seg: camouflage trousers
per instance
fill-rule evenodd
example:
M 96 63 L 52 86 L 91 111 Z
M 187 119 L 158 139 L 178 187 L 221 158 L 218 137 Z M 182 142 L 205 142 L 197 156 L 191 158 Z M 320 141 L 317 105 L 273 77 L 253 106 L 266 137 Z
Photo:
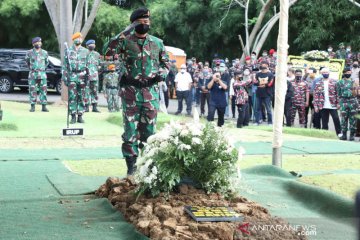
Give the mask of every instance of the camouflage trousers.
M 89 81 L 89 83 L 86 87 L 86 97 L 84 101 L 85 101 L 85 105 L 95 104 L 98 103 L 98 88 L 99 86 L 98 81 Z
M 299 118 L 299 123 L 301 124 L 305 124 L 306 121 L 305 116 L 305 104 L 294 104 L 294 102 L 292 107 L 291 114 L 291 125 L 293 125 L 295 120 L 296 112 L 298 112 Z
M 43 104 L 47 104 L 47 80 L 46 78 L 38 79 L 30 79 L 30 77 L 28 82 L 29 84 L 29 94 L 30 104 L 36 104 L 38 92 L 39 92 L 39 99 L 42 105 Z
M 122 136 L 123 143 L 122 146 L 122 152 L 124 157 L 133 157 L 139 155 L 139 144 L 142 142 L 146 142 L 148 137 L 154 134 L 156 130 L 157 113 L 159 108 L 159 94 L 157 86 L 142 88 L 136 88 L 132 86 L 122 87 L 120 91 L 123 112 L 124 132 Z
M 81 115 L 84 113 L 85 103 L 84 101 L 86 96 L 86 87 L 85 82 L 79 79 L 75 81 L 70 81 L 68 88 L 69 88 L 69 97 L 68 95 L 69 101 L 69 108 L 70 114 L 76 114 Z
M 356 98 L 350 98 L 346 99 L 344 98 L 340 98 L 340 103 L 341 123 L 341 130 L 344 132 L 348 130 L 350 130 L 351 133 L 355 133 L 356 129 L 356 120 L 355 116 L 357 112 L 358 107 L 358 103 Z
M 119 94 L 118 96 L 119 90 L 117 89 L 106 88 L 105 92 L 107 96 L 108 110 L 111 112 L 116 111 L 120 111 L 119 100 Z

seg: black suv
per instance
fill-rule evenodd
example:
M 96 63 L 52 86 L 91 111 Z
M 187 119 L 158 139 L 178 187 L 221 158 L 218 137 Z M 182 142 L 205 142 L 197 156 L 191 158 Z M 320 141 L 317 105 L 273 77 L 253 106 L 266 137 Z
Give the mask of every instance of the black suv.
M 23 49 L 8 49 L 0 48 L 0 93 L 9 93 L 13 91 L 14 87 L 18 87 L 21 89 L 28 89 L 28 81 L 29 69 L 26 63 L 25 59 L 26 53 L 29 50 Z M 60 95 L 61 91 L 61 61 L 55 53 L 48 52 L 49 56 L 49 64 L 46 70 L 47 76 L 48 88 L 55 89 Z

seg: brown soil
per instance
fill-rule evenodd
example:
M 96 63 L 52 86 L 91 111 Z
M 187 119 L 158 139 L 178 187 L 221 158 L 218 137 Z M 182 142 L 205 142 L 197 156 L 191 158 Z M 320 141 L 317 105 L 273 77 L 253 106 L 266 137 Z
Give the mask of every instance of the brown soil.
M 302 239 L 307 239 L 298 232 L 290 230 L 283 230 L 279 231 L 271 230 L 257 230 L 252 227 L 259 225 L 285 226 L 289 224 L 283 219 L 272 217 L 267 210 L 256 203 L 248 200 L 242 197 L 235 197 L 228 201 L 218 194 L 207 194 L 202 190 L 196 189 L 190 186 L 184 185 L 180 186 L 177 193 L 171 193 L 167 201 L 163 195 L 155 198 L 140 196 L 137 201 L 134 192 L 136 186 L 132 178 L 119 179 L 117 178 L 110 178 L 97 190 L 96 194 L 101 197 L 107 197 L 112 204 L 124 215 L 125 219 L 134 225 L 138 231 L 153 239 L 165 240 L 196 239 L 209 239 L 213 240 L 218 239 L 228 240 L 245 239 L 283 240 Z M 235 222 L 197 222 L 191 219 L 183 209 L 185 205 L 196 206 L 225 206 L 230 207 L 245 217 L 243 223 Z M 240 230 L 239 226 L 245 223 L 249 223 L 249 228 L 244 227 L 250 233 L 245 233 Z

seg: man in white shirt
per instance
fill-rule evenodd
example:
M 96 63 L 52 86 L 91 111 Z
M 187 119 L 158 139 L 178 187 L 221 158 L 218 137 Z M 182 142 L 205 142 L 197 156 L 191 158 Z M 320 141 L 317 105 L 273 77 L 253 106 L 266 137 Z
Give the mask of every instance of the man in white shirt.
M 175 80 L 176 91 L 178 102 L 178 109 L 175 114 L 176 115 L 180 114 L 182 112 L 183 106 L 183 101 L 185 98 L 187 115 L 191 115 L 191 104 L 190 91 L 192 83 L 192 78 L 190 74 L 186 70 L 186 65 L 182 63 L 181 67 L 181 71 L 176 75 Z

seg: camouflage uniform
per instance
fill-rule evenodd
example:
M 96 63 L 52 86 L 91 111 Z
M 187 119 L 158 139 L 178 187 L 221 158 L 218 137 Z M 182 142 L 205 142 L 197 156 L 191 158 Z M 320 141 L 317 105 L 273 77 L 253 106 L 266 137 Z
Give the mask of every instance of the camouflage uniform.
M 29 93 L 30 103 L 35 106 L 37 99 L 37 92 L 40 91 L 40 96 L 39 98 L 42 105 L 47 105 L 47 80 L 46 69 L 49 63 L 47 51 L 41 49 L 38 51 L 34 48 L 27 52 L 25 59 L 28 66 L 30 70 L 28 78 L 29 86 Z
M 344 132 L 346 133 L 348 129 L 348 123 L 349 121 L 349 125 L 350 135 L 354 135 L 356 130 L 356 120 L 355 116 L 357 112 L 358 107 L 358 103 L 357 98 L 353 95 L 354 81 L 352 80 L 348 80 L 342 79 L 336 83 L 336 87 L 339 99 L 341 116 L 342 116 L 341 121 L 341 129 L 344 134 Z
M 119 74 L 116 72 L 109 72 L 111 73 L 107 73 L 104 77 L 103 83 L 103 87 L 104 91 L 107 96 L 108 110 L 111 112 L 120 110 L 119 103 L 119 96 L 118 91 L 119 93 Z
M 298 81 L 294 80 L 291 82 L 294 89 L 294 95 L 292 101 L 292 108 L 293 108 L 291 112 L 291 123 L 293 126 L 296 114 L 297 110 L 298 111 L 299 119 L 299 123 L 302 125 L 306 124 L 305 123 L 305 114 L 306 100 L 306 96 L 309 92 L 309 87 L 307 83 L 302 80 Z
M 98 100 L 99 75 L 98 71 L 100 64 L 100 54 L 97 52 L 93 50 L 94 51 L 90 51 L 88 55 L 86 64 L 88 69 L 88 83 L 86 87 L 86 98 L 84 99 L 85 103 L 85 105 L 93 104 L 97 104 Z
M 86 62 L 89 52 L 87 49 L 81 46 L 77 50 L 74 44 L 69 48 L 68 53 L 65 49 L 65 54 L 62 71 L 63 75 L 63 80 L 65 85 L 69 87 L 69 110 L 71 115 L 77 114 L 81 115 L 84 113 L 86 93 L 86 79 L 87 71 Z
M 143 39 L 139 39 L 133 31 L 123 39 L 119 39 L 118 51 L 124 63 L 126 71 L 120 82 L 120 95 L 122 103 L 124 127 L 125 131 L 122 137 L 123 139 L 122 150 L 124 157 L 137 157 L 139 153 L 139 142 L 146 142 L 147 138 L 155 132 L 157 113 L 159 106 L 159 91 L 158 87 L 155 83 L 161 80 L 159 73 L 159 68 L 164 67 L 169 60 L 162 41 L 152 35 L 148 35 Z

